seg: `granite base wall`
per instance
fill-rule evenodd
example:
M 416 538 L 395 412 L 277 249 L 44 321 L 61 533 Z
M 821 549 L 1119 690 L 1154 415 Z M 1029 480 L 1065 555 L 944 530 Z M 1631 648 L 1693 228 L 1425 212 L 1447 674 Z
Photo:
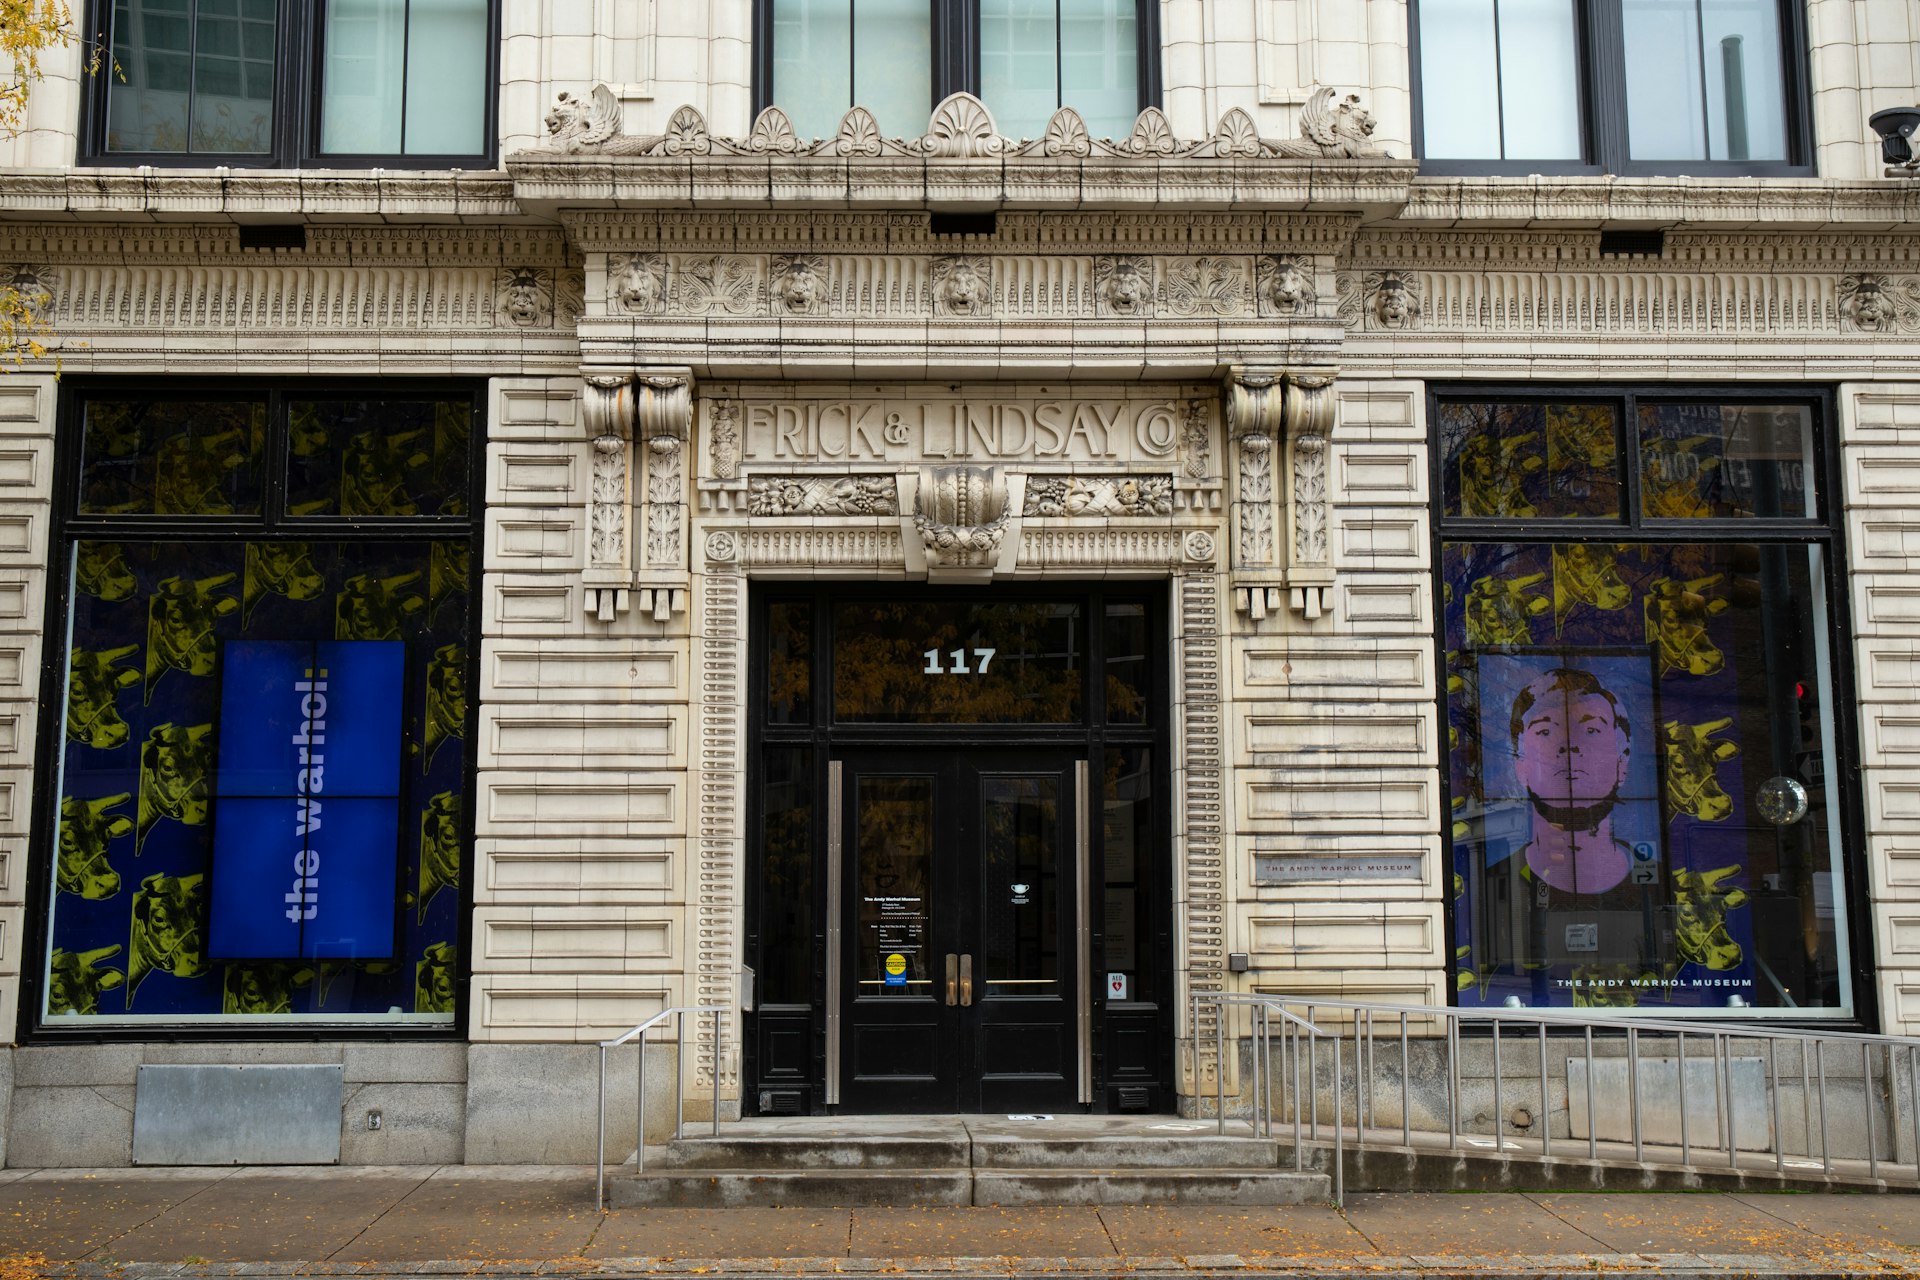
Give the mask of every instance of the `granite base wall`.
M 110 1168 L 130 1165 L 137 1071 L 142 1064 L 341 1064 L 345 1083 L 341 1120 L 342 1165 L 493 1164 L 588 1164 L 596 1154 L 597 1049 L 592 1045 L 298 1043 L 186 1044 L 148 1043 L 0 1048 L 0 1162 L 15 1168 Z M 608 1054 L 608 1158 L 615 1162 L 631 1157 L 638 1095 L 635 1050 L 626 1047 Z M 648 1140 L 664 1141 L 675 1122 L 672 1046 L 652 1045 L 647 1052 Z M 712 1108 L 703 1097 L 687 1099 L 687 1122 L 709 1119 Z M 722 1097 L 723 1120 L 737 1113 L 737 1105 Z M 378 1110 L 381 1127 L 369 1129 L 368 1112 Z

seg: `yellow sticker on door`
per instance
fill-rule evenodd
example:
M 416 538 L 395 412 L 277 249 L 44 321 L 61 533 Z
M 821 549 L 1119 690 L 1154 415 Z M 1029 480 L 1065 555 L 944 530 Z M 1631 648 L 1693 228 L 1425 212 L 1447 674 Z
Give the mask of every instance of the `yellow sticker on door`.
M 887 955 L 884 962 L 885 984 L 889 986 L 906 985 L 906 957 L 898 952 Z

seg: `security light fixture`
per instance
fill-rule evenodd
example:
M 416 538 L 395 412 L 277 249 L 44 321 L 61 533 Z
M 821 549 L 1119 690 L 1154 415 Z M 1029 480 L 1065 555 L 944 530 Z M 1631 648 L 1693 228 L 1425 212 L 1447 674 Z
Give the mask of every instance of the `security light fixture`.
M 1870 116 L 1868 122 L 1881 139 L 1882 157 L 1887 166 L 1885 175 L 1913 177 L 1920 173 L 1920 157 L 1916 157 L 1912 139 L 1920 124 L 1920 106 L 1891 108 L 1879 111 Z

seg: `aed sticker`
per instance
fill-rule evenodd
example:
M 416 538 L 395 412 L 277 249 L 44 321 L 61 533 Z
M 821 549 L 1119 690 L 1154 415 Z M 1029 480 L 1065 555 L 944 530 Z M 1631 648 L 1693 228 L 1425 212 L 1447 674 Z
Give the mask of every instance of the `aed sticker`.
M 885 957 L 883 966 L 886 986 L 906 986 L 906 957 L 900 953 L 891 953 Z
M 1630 883 L 1637 885 L 1660 885 L 1657 845 L 1650 841 L 1638 841 L 1632 847 L 1633 862 L 1631 870 Z

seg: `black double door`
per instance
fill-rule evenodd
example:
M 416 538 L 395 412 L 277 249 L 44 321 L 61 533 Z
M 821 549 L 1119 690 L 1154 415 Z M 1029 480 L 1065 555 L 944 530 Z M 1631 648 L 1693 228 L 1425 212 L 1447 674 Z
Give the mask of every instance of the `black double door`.
M 960 751 L 917 748 L 843 752 L 836 757 L 841 852 L 834 967 L 827 977 L 838 986 L 839 1103 L 844 1110 L 878 1112 L 1048 1112 L 1074 1108 L 1081 1096 L 1089 998 L 1079 957 L 1087 913 L 1083 821 L 1085 767 L 1062 751 Z

